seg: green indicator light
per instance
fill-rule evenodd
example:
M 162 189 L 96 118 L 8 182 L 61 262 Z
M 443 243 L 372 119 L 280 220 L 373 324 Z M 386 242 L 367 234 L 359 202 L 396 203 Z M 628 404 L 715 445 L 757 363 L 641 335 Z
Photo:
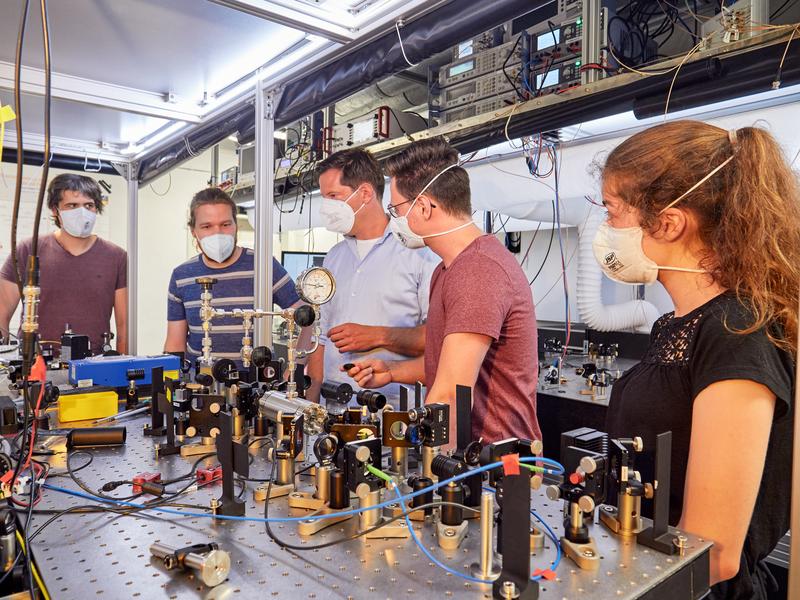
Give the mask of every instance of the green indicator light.
M 581 61 L 576 61 L 575 65 L 578 66 L 582 65 L 581 64 Z
M 576 21 L 576 23 L 579 27 L 582 23 L 582 18 L 578 18 Z

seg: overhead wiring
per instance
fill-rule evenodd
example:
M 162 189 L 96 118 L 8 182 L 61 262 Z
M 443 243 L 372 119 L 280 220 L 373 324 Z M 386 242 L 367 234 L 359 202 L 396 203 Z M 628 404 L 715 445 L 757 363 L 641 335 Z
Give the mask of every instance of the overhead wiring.
M 160 197 L 164 197 L 170 193 L 172 185 L 172 175 L 170 171 L 167 176 L 169 176 L 167 189 L 162 193 L 157 192 L 151 183 L 149 186 L 150 188 L 155 195 Z
M 16 115 L 15 123 L 16 131 L 17 156 L 15 190 L 12 213 L 10 244 L 10 250 L 15 278 L 21 299 L 23 292 L 23 285 L 18 263 L 17 250 L 17 226 L 19 218 L 22 191 L 24 148 L 22 120 L 21 87 L 22 54 L 30 0 L 24 0 L 19 25 L 15 58 L 14 85 L 14 99 Z
M 51 91 L 52 84 L 50 39 L 46 0 L 40 0 L 44 60 L 45 82 L 44 109 L 44 158 L 33 227 L 33 235 L 31 245 L 31 256 L 38 257 L 39 232 L 50 165 L 51 154 L 50 150 L 51 142 L 51 104 L 52 100 Z
M 407 64 L 411 67 L 417 66 L 417 63 L 412 63 L 407 56 L 405 50 L 402 37 L 400 31 L 400 26 L 403 21 L 399 20 L 395 22 L 395 27 L 397 34 L 402 55 Z
M 565 329 L 564 356 L 566 356 L 566 350 L 569 344 L 571 333 L 571 317 L 569 299 L 569 288 L 566 267 L 566 262 L 561 230 L 560 211 L 559 182 L 559 163 L 557 155 L 554 164 L 555 207 L 556 224 L 558 231 L 559 246 L 562 270 L 561 277 L 563 282 L 565 306 Z

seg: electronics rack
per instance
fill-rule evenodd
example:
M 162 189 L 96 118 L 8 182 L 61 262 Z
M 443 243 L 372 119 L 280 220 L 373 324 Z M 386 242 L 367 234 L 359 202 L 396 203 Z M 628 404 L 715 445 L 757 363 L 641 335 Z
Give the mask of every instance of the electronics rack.
M 323 130 L 323 142 L 324 150 L 328 155 L 344 149 L 364 146 L 380 141 L 391 139 L 419 131 L 427 126 L 426 120 L 419 116 L 393 109 L 388 106 L 380 106 L 370 113 L 359 119 L 328 127 Z
M 463 44 L 454 49 L 454 61 L 440 68 L 438 74 L 438 94 L 432 98 L 432 106 L 438 109 L 441 123 L 450 123 L 466 117 L 479 115 L 495 111 L 520 99 L 562 92 L 570 88 L 595 81 L 605 76 L 608 59 L 604 48 L 607 44 L 607 25 L 610 8 L 602 5 L 601 0 L 574 0 L 561 2 L 556 17 L 528 26 L 510 39 L 507 33 L 502 44 L 495 43 L 500 39 L 496 32 L 489 32 L 467 43 L 470 53 L 464 55 Z M 506 24 L 506 32 L 513 31 L 513 24 Z M 494 40 L 495 46 L 486 48 Z

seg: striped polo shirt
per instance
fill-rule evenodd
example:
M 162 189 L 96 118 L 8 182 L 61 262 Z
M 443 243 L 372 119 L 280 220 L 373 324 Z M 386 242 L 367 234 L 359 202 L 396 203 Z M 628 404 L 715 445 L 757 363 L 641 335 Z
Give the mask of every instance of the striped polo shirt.
M 200 310 L 202 288 L 194 281 L 200 277 L 214 277 L 217 281 L 212 290 L 212 306 L 224 310 L 254 308 L 254 252 L 244 247 L 238 260 L 227 267 L 220 269 L 209 268 L 198 254 L 174 269 L 169 283 L 167 317 L 169 321 L 187 320 L 188 330 L 186 346 L 188 359 L 192 360 L 201 355 L 203 334 Z M 242 320 L 230 317 L 214 318 L 212 325 L 212 353 L 215 357 L 239 360 L 243 333 Z M 273 258 L 273 302 L 283 308 L 288 308 L 300 302 L 292 280 L 282 265 Z

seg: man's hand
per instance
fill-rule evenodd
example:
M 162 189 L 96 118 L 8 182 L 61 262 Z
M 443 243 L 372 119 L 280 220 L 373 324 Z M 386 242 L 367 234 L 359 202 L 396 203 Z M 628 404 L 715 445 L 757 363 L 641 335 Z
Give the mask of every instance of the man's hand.
M 376 389 L 392 383 L 392 376 L 389 364 L 384 361 L 376 359 L 371 359 L 353 364 L 351 369 L 346 369 L 343 365 L 340 370 L 346 372 L 360 387 Z
M 335 345 L 340 352 L 366 352 L 384 346 L 383 333 L 385 328 L 376 326 L 367 326 L 354 323 L 344 323 L 332 328 L 327 334 L 328 339 Z

